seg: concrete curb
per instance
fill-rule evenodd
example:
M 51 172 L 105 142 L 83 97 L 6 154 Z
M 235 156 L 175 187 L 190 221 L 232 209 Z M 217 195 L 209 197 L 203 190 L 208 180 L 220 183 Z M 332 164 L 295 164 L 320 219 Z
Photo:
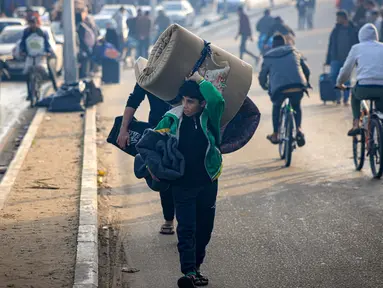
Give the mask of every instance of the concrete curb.
M 214 23 L 210 25 L 202 27 L 197 28 L 194 32 L 199 34 L 206 33 L 210 32 L 217 29 L 222 28 L 223 25 L 227 25 L 236 23 L 238 22 L 238 18 L 236 16 L 232 16 L 227 19 L 217 21 Z M 291 6 L 291 1 L 286 1 L 282 3 L 275 6 L 271 8 L 267 6 L 255 8 L 249 11 L 247 11 L 249 18 L 259 15 L 263 13 L 264 9 L 268 8 L 272 11 Z
M 39 126 L 42 121 L 45 114 L 46 110 L 45 108 L 39 108 L 31 124 L 28 129 L 28 131 L 24 137 L 19 148 L 18 147 L 17 152 L 10 164 L 5 175 L 0 184 L 0 210 L 2 210 L 4 206 L 6 200 L 15 182 L 24 161 L 26 157 L 33 142 L 35 136 L 38 130 Z
M 73 288 L 89 288 L 98 287 L 98 225 L 97 202 L 97 157 L 96 134 L 96 106 L 86 110 L 84 139 L 83 150 L 83 160 L 79 214 L 79 224 L 77 242 L 77 251 L 75 267 L 75 275 Z

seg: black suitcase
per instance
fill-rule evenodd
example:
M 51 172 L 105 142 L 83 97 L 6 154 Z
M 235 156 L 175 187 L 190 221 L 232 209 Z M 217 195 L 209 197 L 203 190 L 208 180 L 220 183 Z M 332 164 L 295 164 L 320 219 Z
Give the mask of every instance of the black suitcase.
M 335 84 L 333 82 L 329 73 L 322 73 L 319 78 L 319 82 L 320 96 L 322 101 L 326 104 L 327 100 L 328 101 L 336 102 L 338 100 L 337 97 L 335 88 Z

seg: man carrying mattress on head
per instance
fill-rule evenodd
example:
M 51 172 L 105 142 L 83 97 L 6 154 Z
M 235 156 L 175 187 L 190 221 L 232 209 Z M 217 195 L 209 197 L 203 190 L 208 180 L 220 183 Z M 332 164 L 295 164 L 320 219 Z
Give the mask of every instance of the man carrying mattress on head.
M 222 164 L 222 156 L 219 149 L 220 135 L 220 122 L 224 110 L 225 102 L 220 92 L 197 72 L 188 78 L 179 90 L 179 94 L 183 96 L 181 105 L 167 112 L 155 129 L 157 132 L 170 133 L 178 138 L 178 149 L 185 158 L 185 171 L 183 176 L 169 184 L 174 198 L 176 214 L 178 224 L 177 230 L 178 242 L 178 248 L 180 256 L 181 270 L 184 275 L 178 281 L 178 287 L 185 288 L 208 285 L 208 279 L 200 273 L 200 266 L 203 262 L 214 224 L 216 201 L 218 186 L 218 178 L 221 174 Z
M 130 95 L 128 99 L 124 113 L 120 131 L 117 141 L 118 145 L 123 149 L 130 143 L 129 126 L 133 119 L 135 112 L 144 99 L 146 94 L 150 105 L 149 122 L 153 128 L 159 123 L 163 116 L 171 107 L 170 105 L 145 90 L 136 83 L 133 91 Z M 160 233 L 167 235 L 174 235 L 174 206 L 173 197 L 171 191 L 168 189 L 164 191 L 160 191 L 161 202 L 165 223 L 161 226 Z M 138 61 L 144 60 L 141 57 Z

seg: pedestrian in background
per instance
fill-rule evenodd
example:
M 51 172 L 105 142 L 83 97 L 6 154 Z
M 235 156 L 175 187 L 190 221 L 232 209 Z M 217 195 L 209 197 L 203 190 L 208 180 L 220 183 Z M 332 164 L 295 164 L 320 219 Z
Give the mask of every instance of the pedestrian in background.
M 118 59 L 112 59 L 104 58 L 102 62 L 102 81 L 107 84 L 113 83 L 117 85 L 120 81 L 120 67 Z M 117 23 L 112 19 L 107 23 L 106 28 L 105 41 L 111 44 L 120 52 L 120 41 L 119 36 L 117 32 Z
M 378 38 L 380 39 L 381 32 L 382 20 L 381 16 L 378 10 L 374 10 L 371 14 L 371 16 L 370 23 L 374 25 L 376 28 L 378 32 Z
M 167 16 L 164 10 L 159 10 L 157 19 L 155 21 L 155 25 L 158 27 L 158 31 L 156 39 L 158 39 L 163 32 L 170 26 L 171 22 L 170 18 Z
M 381 10 L 380 11 L 381 21 L 380 28 L 380 32 L 379 36 L 380 42 L 383 42 L 383 9 Z
M 256 26 L 256 30 L 259 32 L 258 47 L 262 55 L 265 53 L 265 47 L 264 43 L 265 39 L 266 38 L 268 33 L 272 28 L 274 26 L 275 20 L 271 15 L 270 9 L 266 9 L 264 12 L 264 16 L 257 22 Z
M 248 15 L 244 12 L 244 8 L 242 7 L 238 7 L 237 12 L 238 12 L 239 20 L 239 30 L 237 36 L 235 37 L 236 41 L 240 36 L 241 38 L 240 51 L 240 59 L 243 59 L 243 55 L 246 54 L 250 55 L 255 61 L 255 66 L 258 66 L 259 61 L 259 57 L 254 54 L 251 52 L 246 48 L 247 42 L 249 39 L 252 43 L 253 41 L 252 32 Z
M 125 25 L 124 21 L 125 9 L 122 5 L 121 7 L 116 13 L 113 18 L 115 21 L 117 25 L 116 31 L 118 36 L 119 42 L 118 48 L 119 46 L 120 48 L 121 49 L 122 49 L 123 45 L 123 44 L 125 41 L 123 33 L 124 29 L 124 25 Z M 122 52 L 122 50 L 121 50 L 118 51 Z
M 150 35 L 152 24 L 152 22 L 149 16 L 150 15 L 149 11 L 145 12 L 145 15 L 142 15 L 142 11 L 138 9 L 138 15 L 136 23 L 136 29 L 138 40 L 138 44 L 137 53 L 136 57 L 140 57 L 140 56 L 147 59 L 148 58 L 148 54 L 150 42 Z
M 269 32 L 265 38 L 265 42 L 264 43 L 266 46 L 269 41 L 274 35 L 279 34 L 283 35 L 286 41 L 286 44 L 289 45 L 294 46 L 295 44 L 295 34 L 293 30 L 286 24 L 285 24 L 283 20 L 280 16 L 276 16 L 275 19 L 274 24 Z
M 358 43 L 358 33 L 356 28 L 351 21 L 349 21 L 348 15 L 346 11 L 338 11 L 336 14 L 337 20 L 335 28 L 332 31 L 329 40 L 327 56 L 325 65 L 330 65 L 331 70 L 330 74 L 335 88 L 336 81 L 340 71 L 346 60 L 350 50 L 351 50 L 352 46 Z M 346 89 L 343 96 L 343 102 L 347 107 L 350 93 Z M 340 104 L 342 93 L 338 90 L 336 90 L 337 96 L 337 103 Z M 351 85 L 348 81 L 345 85 Z
M 307 28 L 310 30 L 314 28 L 314 17 L 316 6 L 316 0 L 308 0 L 307 5 L 306 14 Z
M 355 4 L 354 0 L 340 0 L 339 2 L 339 6 L 337 7 L 339 10 L 343 10 L 347 12 L 349 16 L 355 9 Z
M 85 23 L 85 19 L 87 16 L 87 10 L 83 8 L 83 10 L 75 14 L 76 27 L 78 38 L 79 45 L 78 58 L 79 66 L 80 64 L 79 71 L 79 77 L 84 78 L 88 77 L 90 73 L 91 63 L 91 58 L 94 47 L 96 43 L 96 37 L 92 29 Z
M 133 68 L 134 62 L 132 54 L 133 49 L 136 49 L 138 45 L 137 36 L 137 28 L 136 30 L 137 24 L 137 17 L 129 17 L 126 21 L 127 26 L 129 30 L 128 34 L 128 38 L 126 44 L 125 43 L 126 50 L 124 62 L 125 67 L 127 67 L 128 63 L 129 59 Z M 136 51 L 136 58 L 138 58 L 137 54 L 138 54 Z
M 297 0 L 296 5 L 296 6 L 298 13 L 298 30 L 304 30 L 305 28 L 306 17 L 308 1 L 304 0 Z

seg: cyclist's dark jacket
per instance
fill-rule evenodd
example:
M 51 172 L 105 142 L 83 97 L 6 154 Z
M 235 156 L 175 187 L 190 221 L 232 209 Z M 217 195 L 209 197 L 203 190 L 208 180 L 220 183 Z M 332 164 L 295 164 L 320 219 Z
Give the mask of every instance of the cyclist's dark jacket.
M 28 37 L 35 33 L 39 36 L 44 38 L 44 51 L 47 53 L 52 53 L 52 49 L 49 43 L 48 34 L 41 29 L 39 28 L 36 29 L 36 31 L 32 31 L 30 28 L 26 28 L 23 33 L 23 34 L 20 45 L 20 52 L 28 53 L 26 45 L 26 41 Z
M 291 88 L 303 88 L 308 87 L 310 71 L 302 56 L 294 47 L 287 45 L 275 48 L 264 55 L 264 60 L 262 65 L 262 69 L 259 75 L 259 83 L 263 89 L 268 90 L 272 101 L 276 100 L 275 95 L 284 90 Z

